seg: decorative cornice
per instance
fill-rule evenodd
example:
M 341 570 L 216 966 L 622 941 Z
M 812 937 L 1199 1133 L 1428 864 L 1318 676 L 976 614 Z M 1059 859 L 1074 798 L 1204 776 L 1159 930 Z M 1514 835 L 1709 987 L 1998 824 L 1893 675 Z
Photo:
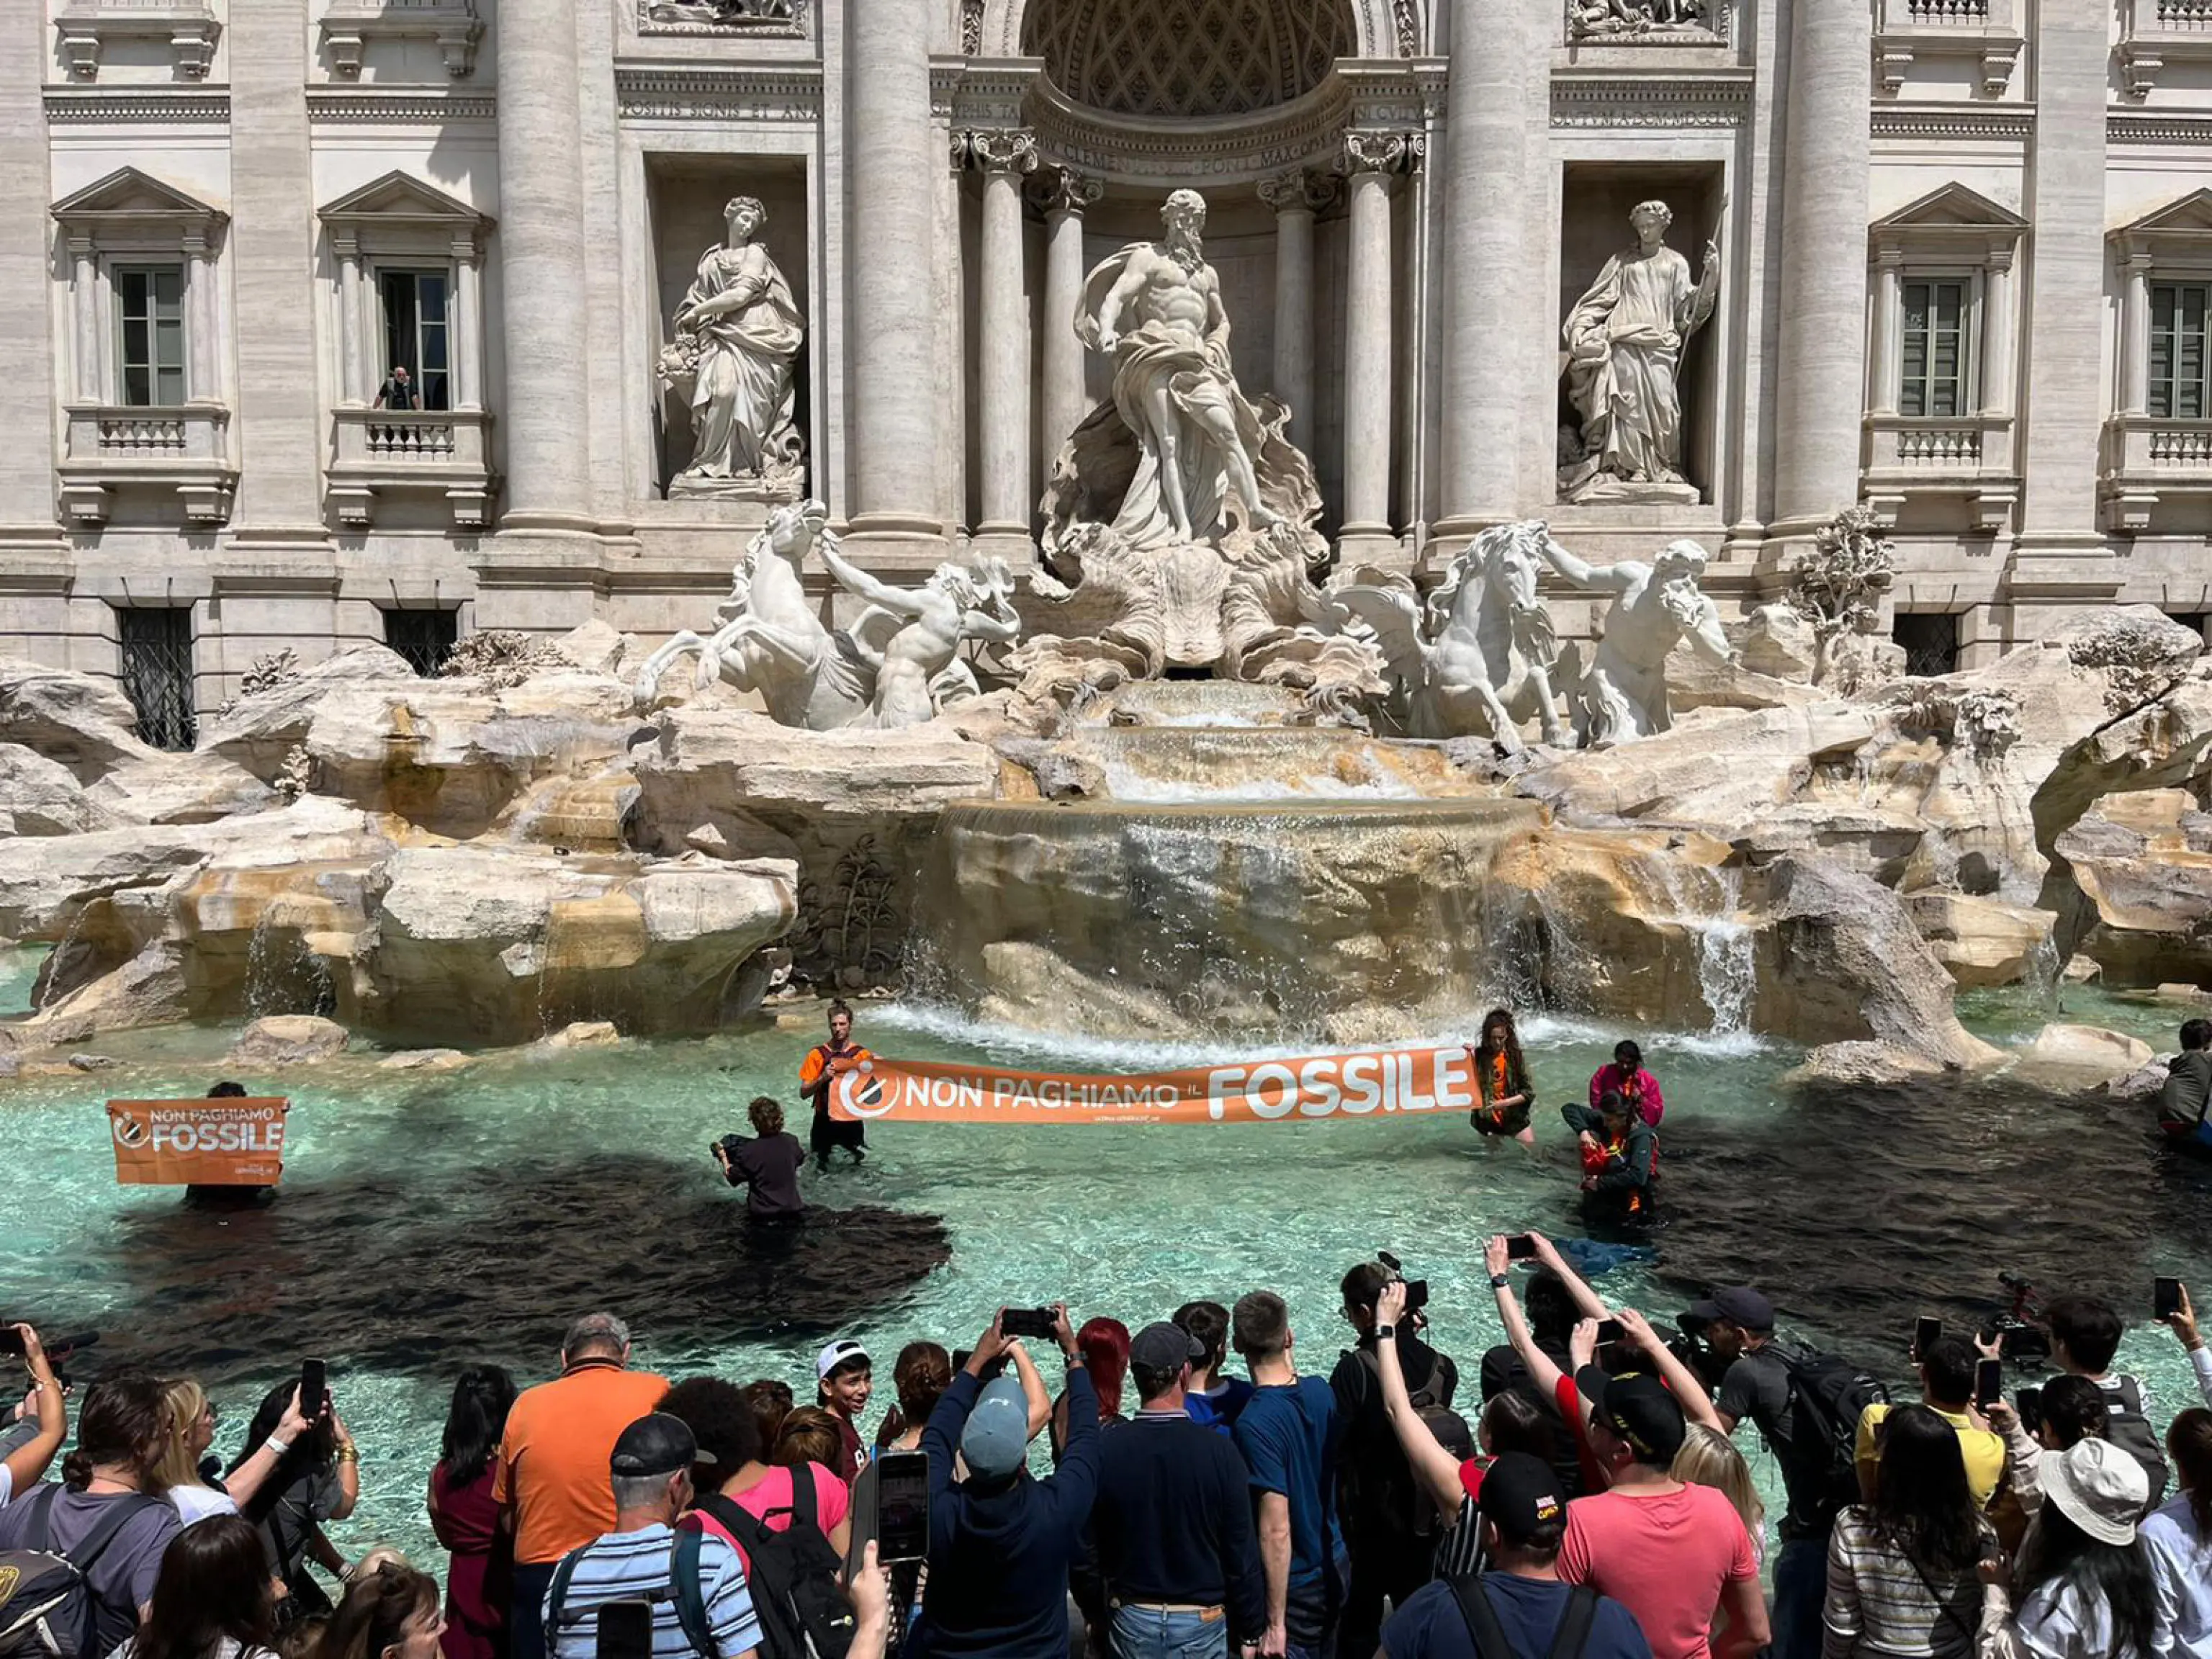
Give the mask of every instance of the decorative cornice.
M 227 89 L 191 90 L 131 87 L 63 88 L 49 87 L 44 95 L 45 115 L 50 123 L 227 123 L 230 118 L 230 98 Z
M 1963 104 L 1908 106 L 1875 105 L 1869 114 L 1872 137 L 1979 141 L 2024 142 L 2033 136 L 2035 113 L 2032 106 L 1977 107 Z
M 1107 178 L 1177 185 L 1260 177 L 1303 165 L 1328 167 L 1334 159 L 1338 138 L 1351 116 L 1351 98 L 1340 78 L 1332 77 L 1307 95 L 1250 117 L 1208 121 L 1140 121 L 1100 114 L 1070 103 L 1047 82 L 1039 84 L 1030 100 L 1031 124 L 1048 155 Z
M 616 69 L 616 91 L 619 115 L 624 119 L 702 120 L 805 123 L 818 120 L 822 109 L 822 78 L 817 65 L 714 69 Z
M 447 94 L 420 88 L 380 90 L 349 85 L 343 87 L 310 86 L 305 98 L 310 123 L 442 125 L 462 121 L 490 121 L 496 118 L 496 97 L 489 93 Z
M 2212 145 L 2212 117 L 2156 114 L 2115 111 L 2107 116 L 2107 143 L 2112 144 L 2198 147 Z
M 995 59 L 969 62 L 939 58 L 931 62 L 932 116 L 963 128 L 1015 127 L 1025 125 L 1026 100 L 1030 90 L 1042 77 L 1041 58 Z
M 1748 116 L 1751 86 L 1748 76 L 1685 77 L 1553 76 L 1551 124 L 1556 128 L 1654 127 L 1731 129 L 1741 126 Z

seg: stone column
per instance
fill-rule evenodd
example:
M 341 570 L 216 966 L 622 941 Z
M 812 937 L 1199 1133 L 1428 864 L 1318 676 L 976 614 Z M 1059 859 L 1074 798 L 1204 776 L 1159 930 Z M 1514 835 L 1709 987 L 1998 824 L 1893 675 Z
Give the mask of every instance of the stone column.
M 1980 404 L 1983 414 L 1990 416 L 2011 416 L 2014 400 L 2014 367 L 2018 349 L 2014 318 L 2013 277 L 2014 250 L 2008 246 L 1990 252 L 1984 289 L 1984 358 Z
M 1023 179 L 1038 166 L 1035 136 L 1026 131 L 976 131 L 969 136 L 967 161 L 983 178 L 978 356 L 981 434 L 981 516 L 977 535 L 1002 544 L 985 550 L 1000 556 L 1026 557 L 1030 544 L 1030 334 L 1024 246 Z
M 480 410 L 483 406 L 483 369 L 485 343 L 482 291 L 483 285 L 482 252 L 473 239 L 456 241 L 453 248 L 457 270 L 449 345 L 455 377 L 454 408 L 464 410 Z
M 2036 68 L 2036 118 L 2024 216 L 2034 228 L 2034 280 L 2027 295 L 2027 331 L 2035 348 L 2028 356 L 2020 468 L 2025 491 L 2008 586 L 2078 603 L 2109 599 L 2120 578 L 2098 526 L 2099 470 L 2105 409 L 2101 331 L 2106 261 L 2107 81 L 2110 48 L 2102 7 L 2046 4 L 2036 7 L 2032 59 Z
M 115 400 L 103 374 L 102 333 L 100 327 L 99 276 L 94 247 L 88 234 L 72 234 L 70 244 L 72 264 L 73 383 L 75 401 L 83 404 L 104 404 Z
M 228 247 L 233 275 L 236 382 L 232 425 L 238 436 L 240 482 L 232 536 L 290 550 L 309 544 L 330 556 L 321 506 L 327 423 L 319 380 L 309 368 L 316 358 L 313 240 L 317 222 L 307 112 L 301 89 L 307 74 L 308 0 L 232 0 L 225 38 L 230 58 L 233 154 L 252 161 L 234 170 Z M 302 609 L 292 620 L 301 622 L 314 612 Z
M 1275 211 L 1277 234 L 1273 353 L 1273 390 L 1291 413 L 1290 433 L 1301 439 L 1310 437 L 1313 425 L 1313 247 L 1316 210 L 1328 201 L 1330 188 L 1301 169 L 1264 180 L 1258 189 L 1262 200 Z
M 1031 198 L 1044 212 L 1048 236 L 1042 314 L 1042 437 L 1048 465 L 1089 410 L 1084 348 L 1073 326 L 1086 270 L 1083 238 L 1085 209 L 1103 195 L 1103 182 L 1062 167 L 1042 177 L 1031 185 Z
M 932 215 L 945 150 L 932 141 L 928 52 L 930 6 L 877 0 L 848 12 L 846 130 L 849 215 L 850 524 L 856 557 L 930 562 L 942 555 L 945 525 L 930 506 L 937 497 L 936 446 L 930 441 L 940 386 L 932 285 L 935 267 Z
M 582 222 L 580 75 L 574 11 L 567 0 L 503 0 L 496 40 L 500 107 L 498 143 L 505 385 L 501 416 L 505 438 L 507 508 L 502 528 L 585 532 L 591 530 L 589 429 L 577 396 L 577 371 L 584 356 L 586 297 L 583 255 L 588 232 Z
M 1510 368 L 1524 357 L 1522 321 L 1532 283 L 1540 283 L 1547 261 L 1531 258 L 1528 246 L 1541 200 L 1532 191 L 1524 125 L 1538 89 L 1549 84 L 1552 6 L 1547 0 L 1449 0 L 1451 64 L 1438 175 L 1443 196 L 1444 313 L 1441 335 L 1442 437 L 1439 457 L 1437 536 L 1458 538 L 1514 516 L 1520 506 L 1519 418 L 1524 388 Z
M 2122 414 L 2128 416 L 2147 415 L 2150 314 L 2148 281 L 2153 258 L 2148 250 L 2130 247 L 2125 260 L 2126 283 L 2124 303 L 2122 339 Z
M 341 322 L 341 404 L 356 408 L 369 403 L 371 395 L 366 388 L 363 368 L 362 331 L 362 279 L 358 239 L 350 234 L 342 234 L 333 239 L 333 251 L 339 263 Z
M 1875 300 L 1871 355 L 1873 362 L 1872 412 L 1879 416 L 1896 416 L 1901 398 L 1902 249 L 1883 246 L 1877 254 L 1878 286 Z
M 1867 237 L 1869 158 L 1870 9 L 1862 3 L 1791 0 L 1784 168 L 1778 350 L 1773 380 L 1776 429 L 1773 534 L 1800 535 L 1858 499 L 1862 422 L 1858 398 L 1845 390 L 1865 384 L 1867 263 L 1857 252 Z
M 1393 434 L 1390 176 L 1404 163 L 1409 145 L 1402 134 L 1352 131 L 1343 137 L 1340 164 L 1348 179 L 1350 216 L 1346 305 L 1345 441 L 1341 539 L 1348 557 L 1370 558 L 1395 550 L 1389 521 L 1390 461 Z

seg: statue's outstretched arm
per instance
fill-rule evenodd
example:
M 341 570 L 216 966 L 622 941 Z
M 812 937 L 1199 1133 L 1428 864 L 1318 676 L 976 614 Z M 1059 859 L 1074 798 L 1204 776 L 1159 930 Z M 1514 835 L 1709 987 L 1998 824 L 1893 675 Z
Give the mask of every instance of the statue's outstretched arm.
M 908 593 L 881 582 L 848 563 L 831 544 L 829 538 L 824 537 L 817 548 L 828 569 L 839 584 L 860 599 L 903 617 L 913 617 L 921 615 L 921 607 Z
M 1632 579 L 1632 571 L 1624 575 L 1625 566 L 1593 566 L 1571 552 L 1547 536 L 1541 549 L 1542 556 L 1566 580 L 1578 586 L 1614 591 L 1624 591 Z
M 970 609 L 963 613 L 962 629 L 963 636 L 1010 642 L 1018 637 L 1019 625 L 1018 617 L 1001 617 L 988 611 Z

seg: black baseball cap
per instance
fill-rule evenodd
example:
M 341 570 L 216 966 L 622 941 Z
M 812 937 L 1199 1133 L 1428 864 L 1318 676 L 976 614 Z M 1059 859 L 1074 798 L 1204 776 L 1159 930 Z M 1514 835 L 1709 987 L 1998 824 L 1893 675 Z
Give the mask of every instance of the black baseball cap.
M 1143 1328 L 1130 1342 L 1130 1362 L 1152 1372 L 1175 1372 L 1186 1364 L 1197 1364 L 1205 1359 L 1206 1349 L 1181 1327 L 1167 1322 L 1158 1322 Z
M 1701 1327 L 1718 1321 L 1737 1325 L 1748 1331 L 1760 1333 L 1771 1332 L 1775 1326 L 1774 1307 L 1766 1297 L 1751 1287 L 1737 1286 L 1721 1289 L 1692 1305 L 1682 1316 L 1683 1323 Z
M 1565 1519 L 1565 1504 L 1557 1472 L 1543 1461 L 1526 1453 L 1508 1452 L 1499 1455 L 1482 1474 L 1477 1507 L 1480 1516 L 1496 1527 L 1503 1541 L 1510 1546 L 1528 1542 L 1540 1529 L 1558 1524 Z
M 699 1464 L 715 1464 L 714 1456 L 698 1447 L 691 1428 L 683 1419 L 668 1413 L 653 1413 L 633 1421 L 623 1431 L 613 1449 L 610 1467 L 613 1475 L 627 1478 L 672 1474 Z
M 1680 1405 L 1658 1376 L 1637 1371 L 1609 1376 L 1595 1365 L 1585 1368 L 1575 1379 L 1577 1389 L 1590 1405 L 1596 1418 L 1634 1449 L 1638 1462 L 1657 1467 L 1669 1466 L 1686 1437 L 1686 1419 Z

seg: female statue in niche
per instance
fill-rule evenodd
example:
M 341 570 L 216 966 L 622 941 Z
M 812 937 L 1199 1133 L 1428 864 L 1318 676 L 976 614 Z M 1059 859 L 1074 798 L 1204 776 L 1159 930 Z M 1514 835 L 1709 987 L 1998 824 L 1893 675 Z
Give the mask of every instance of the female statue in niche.
M 695 441 L 691 460 L 670 486 L 670 495 L 719 495 L 778 501 L 798 499 L 803 442 L 793 424 L 793 361 L 803 340 L 803 323 L 785 277 L 757 239 L 766 221 L 764 208 L 757 198 L 738 196 L 725 206 L 728 240 L 702 255 L 696 277 L 673 317 L 677 339 L 660 354 L 659 376 L 681 393 L 688 382 Z
M 1700 276 L 1692 283 L 1687 260 L 1662 240 L 1674 216 L 1663 201 L 1640 203 L 1629 215 L 1638 245 L 1609 258 L 1595 282 L 1574 306 L 1563 328 L 1569 395 L 1581 419 L 1583 456 L 1559 471 L 1559 495 L 1568 501 L 1607 496 L 1697 501 L 1698 493 L 1681 475 L 1681 416 L 1677 374 L 1686 340 L 1711 318 L 1717 295 L 1719 270 L 1717 244 L 1707 240 Z

